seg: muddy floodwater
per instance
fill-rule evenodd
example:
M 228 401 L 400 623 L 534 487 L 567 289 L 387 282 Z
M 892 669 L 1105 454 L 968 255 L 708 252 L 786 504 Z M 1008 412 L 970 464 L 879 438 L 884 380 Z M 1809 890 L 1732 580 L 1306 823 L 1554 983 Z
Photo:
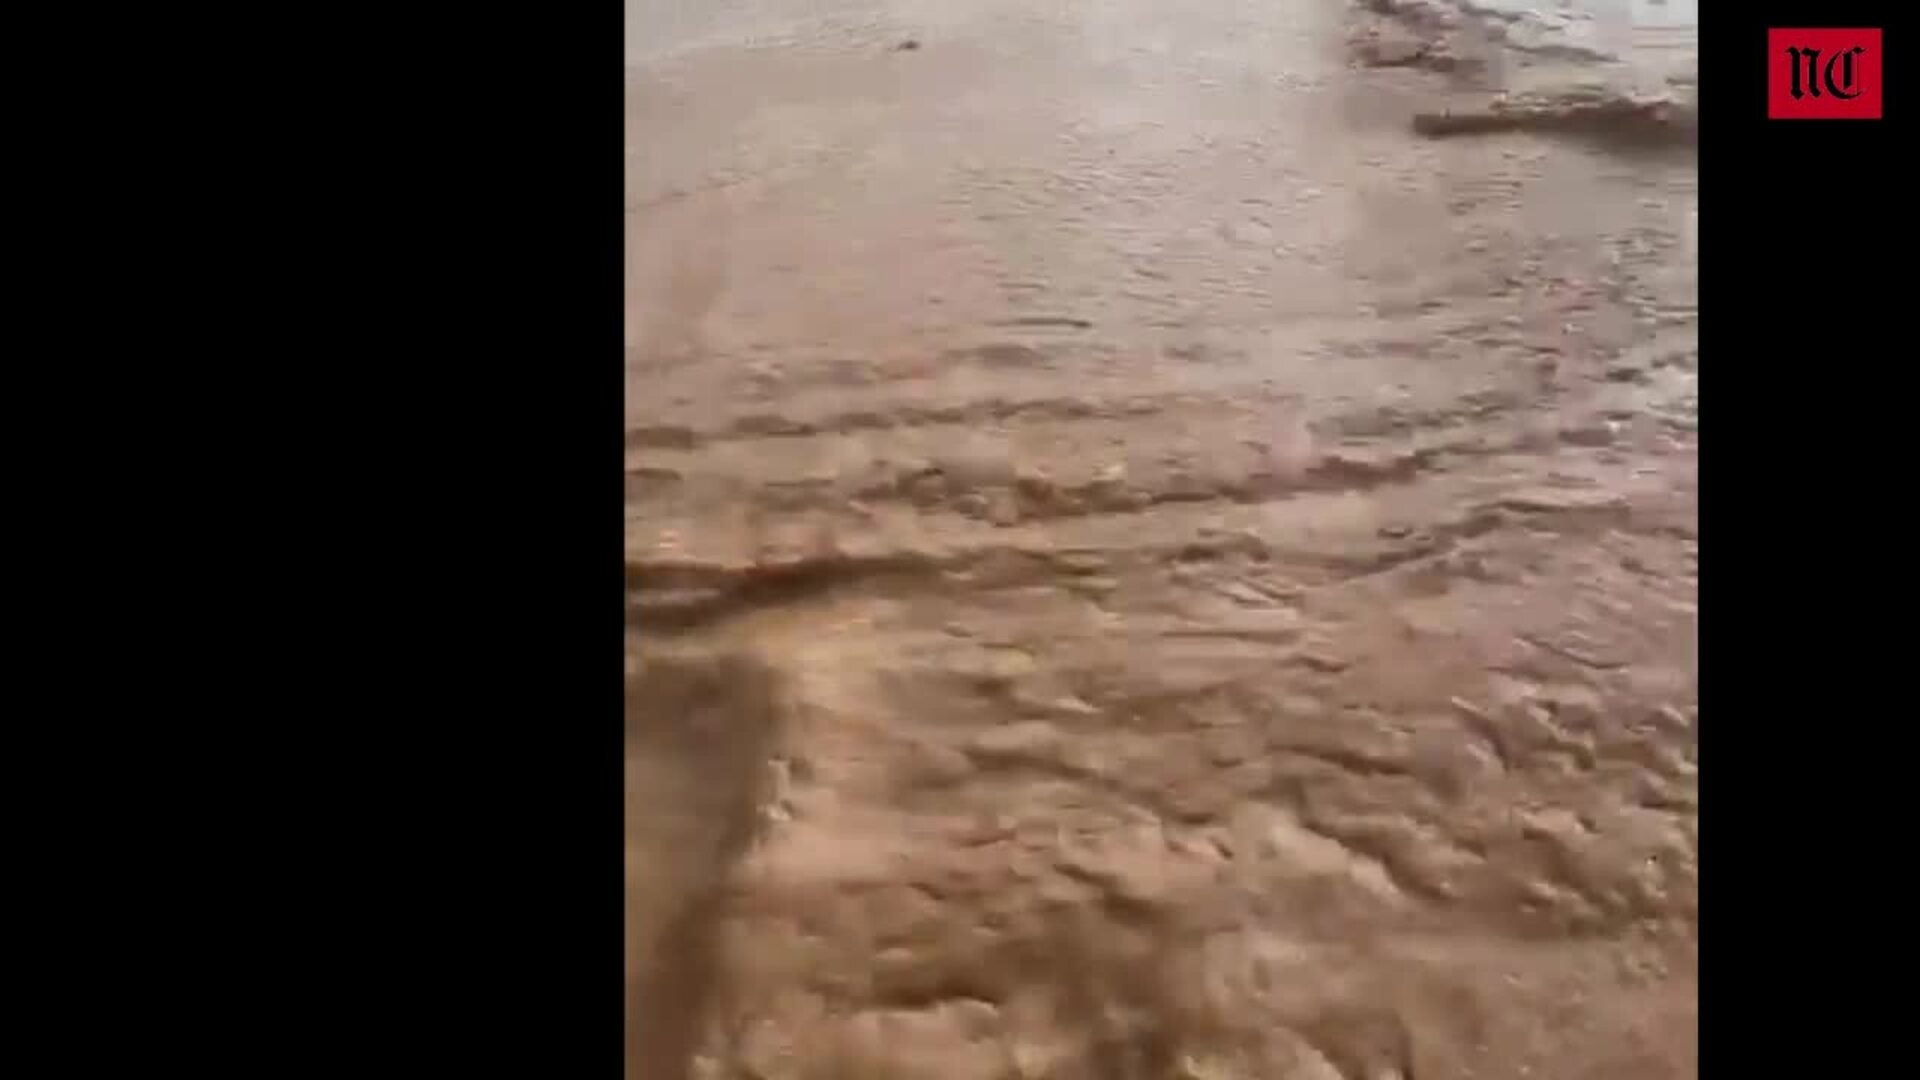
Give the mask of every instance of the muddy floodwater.
M 1691 3 L 1443 0 L 626 0 L 628 1076 L 781 1080 L 1662 1080 L 1695 1076 L 1697 959 L 1695 172 Z

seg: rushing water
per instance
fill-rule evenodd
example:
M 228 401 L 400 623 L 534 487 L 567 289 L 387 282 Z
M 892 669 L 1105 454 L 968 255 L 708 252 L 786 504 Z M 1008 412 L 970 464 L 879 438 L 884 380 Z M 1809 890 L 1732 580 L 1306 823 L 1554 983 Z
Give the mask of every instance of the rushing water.
M 627 0 L 627 946 L 629 1077 L 718 1076 L 1109 1077 L 1161 1064 L 1194 1075 L 1695 1078 L 1697 893 L 1695 172 L 1686 154 L 1617 153 L 1606 132 L 1528 128 L 1433 141 L 1408 122 L 1426 110 L 1479 107 L 1498 78 L 1542 96 L 1658 67 L 1689 72 L 1690 1 L 1397 0 L 1481 12 L 1444 71 L 1359 57 L 1358 30 L 1407 43 L 1432 25 L 1347 0 Z
M 1637 26 L 1698 26 L 1698 0 L 1630 0 L 1629 9 L 1632 21 Z

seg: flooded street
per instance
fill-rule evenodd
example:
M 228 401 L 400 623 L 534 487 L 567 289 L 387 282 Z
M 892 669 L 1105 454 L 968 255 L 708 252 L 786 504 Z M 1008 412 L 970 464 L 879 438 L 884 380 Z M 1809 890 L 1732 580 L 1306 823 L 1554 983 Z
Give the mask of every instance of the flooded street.
M 1691 3 L 1428 0 L 838 0 L 627 0 L 628 1075 L 670 1078 L 993 1080 L 1687 1078 L 1696 1075 L 1696 353 Z

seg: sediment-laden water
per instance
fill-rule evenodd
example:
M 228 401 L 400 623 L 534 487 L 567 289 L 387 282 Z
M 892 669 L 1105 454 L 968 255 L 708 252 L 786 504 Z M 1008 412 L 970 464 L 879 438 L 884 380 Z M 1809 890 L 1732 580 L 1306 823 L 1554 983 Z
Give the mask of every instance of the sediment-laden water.
M 1695 1075 L 1696 901 L 1695 627 L 1697 422 L 1691 4 L 1514 5 L 1487 0 L 1063 0 L 628 1 L 629 1075 L 792 1078 L 1677 1078 Z

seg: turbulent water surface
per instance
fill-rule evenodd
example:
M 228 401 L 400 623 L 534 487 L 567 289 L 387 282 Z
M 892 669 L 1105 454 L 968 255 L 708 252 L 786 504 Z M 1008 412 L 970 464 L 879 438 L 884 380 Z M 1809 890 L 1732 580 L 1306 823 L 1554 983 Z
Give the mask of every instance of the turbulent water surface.
M 1677 1078 L 1696 1073 L 1696 359 L 1691 3 L 1517 4 L 1500 0 L 730 0 L 627 0 L 627 374 L 629 1069 L 632 1076 L 1113 1080 L 1191 1078 Z

